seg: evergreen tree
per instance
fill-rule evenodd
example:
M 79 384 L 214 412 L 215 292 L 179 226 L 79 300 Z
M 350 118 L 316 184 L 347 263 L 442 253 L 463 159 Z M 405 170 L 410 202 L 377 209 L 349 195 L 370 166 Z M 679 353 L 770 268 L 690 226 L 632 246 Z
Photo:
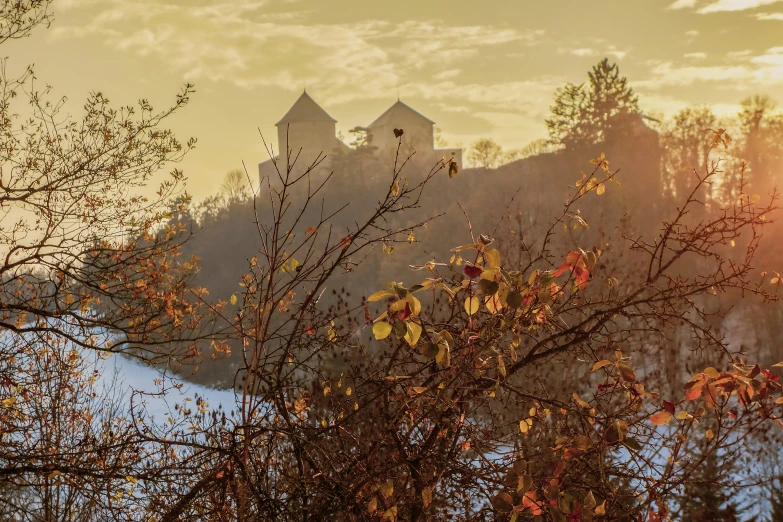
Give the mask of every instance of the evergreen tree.
M 680 502 L 680 522 L 736 522 L 740 520 L 739 514 L 741 507 L 737 501 L 726 483 L 730 477 L 736 474 L 736 462 L 731 456 L 722 456 L 713 451 L 707 451 L 706 446 L 695 448 L 694 460 L 701 463 L 695 473 L 690 476 L 686 483 Z
M 550 139 L 550 143 L 562 146 L 568 151 L 589 140 L 585 134 L 586 129 L 584 124 L 587 116 L 588 99 L 584 84 L 577 85 L 569 83 L 563 87 L 556 89 L 554 104 L 550 109 L 552 116 L 546 122 Z
M 606 58 L 592 68 L 588 74 L 589 83 L 577 85 L 570 83 L 556 91 L 554 105 L 550 107 L 551 118 L 546 121 L 551 143 L 563 146 L 568 150 L 605 141 L 611 141 L 622 135 L 631 124 L 634 115 L 640 114 L 637 96 L 629 86 L 626 77 L 620 75 L 617 63 L 610 63 Z

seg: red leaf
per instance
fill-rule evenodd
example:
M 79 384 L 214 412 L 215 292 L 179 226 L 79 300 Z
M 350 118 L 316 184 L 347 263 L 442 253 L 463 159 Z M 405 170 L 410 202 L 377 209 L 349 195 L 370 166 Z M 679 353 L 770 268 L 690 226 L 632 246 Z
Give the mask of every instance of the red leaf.
M 399 312 L 398 312 L 397 316 L 400 321 L 403 321 L 410 317 L 412 313 L 410 306 L 406 303 L 405 309 L 404 309 Z
M 663 402 L 663 406 L 666 411 L 673 415 L 674 415 L 675 411 L 675 406 L 673 402 L 668 401 L 664 400 Z
M 686 393 L 686 399 L 690 401 L 691 400 L 695 400 L 699 398 L 702 394 L 702 392 L 703 388 L 700 386 L 689 389 Z
M 474 279 L 480 276 L 483 271 L 481 267 L 471 264 L 466 264 L 463 269 L 463 273 L 470 279 Z

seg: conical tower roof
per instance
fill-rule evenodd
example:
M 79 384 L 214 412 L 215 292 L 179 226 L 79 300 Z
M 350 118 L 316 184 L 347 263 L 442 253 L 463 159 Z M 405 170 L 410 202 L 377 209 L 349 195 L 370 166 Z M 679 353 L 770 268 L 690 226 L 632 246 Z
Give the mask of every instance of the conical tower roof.
M 404 113 L 406 112 L 411 113 L 416 117 L 430 124 L 434 124 L 435 122 L 426 117 L 403 102 L 399 100 L 395 103 L 367 127 L 368 129 L 388 124 L 394 115 Z
M 282 123 L 286 123 L 302 121 L 324 121 L 337 122 L 319 105 L 314 101 L 306 91 L 301 95 L 289 110 L 277 124 L 278 126 Z

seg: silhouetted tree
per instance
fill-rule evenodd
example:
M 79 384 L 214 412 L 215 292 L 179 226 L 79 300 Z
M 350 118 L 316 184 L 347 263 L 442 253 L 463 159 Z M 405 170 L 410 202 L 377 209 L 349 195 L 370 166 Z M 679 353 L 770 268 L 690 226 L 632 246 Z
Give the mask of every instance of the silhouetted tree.
M 490 168 L 496 168 L 500 163 L 503 157 L 503 148 L 491 138 L 481 138 L 472 144 L 468 155 L 468 159 L 475 167 Z
M 700 106 L 687 108 L 676 113 L 671 123 L 660 136 L 664 152 L 662 158 L 662 173 L 665 191 L 677 197 L 682 197 L 693 187 L 696 181 L 693 171 L 699 171 L 705 167 L 710 147 L 708 138 L 711 131 L 717 128 L 717 119 L 713 112 L 706 106 Z
M 221 184 L 220 189 L 221 193 L 228 199 L 244 199 L 250 196 L 251 190 L 247 175 L 242 169 L 231 169 L 225 176 Z
M 616 139 L 632 123 L 631 116 L 640 114 L 637 96 L 628 85 L 627 78 L 620 75 L 618 64 L 605 59 L 595 65 L 588 74 L 589 80 L 587 84 L 569 84 L 556 90 L 554 104 L 550 109 L 552 116 L 546 122 L 552 143 L 563 146 L 568 150 L 583 146 Z
M 757 95 L 742 100 L 742 109 L 738 116 L 745 141 L 745 145 L 742 154 L 750 167 L 751 183 L 757 192 L 768 192 L 774 186 L 776 181 L 775 177 L 779 172 L 780 166 L 783 162 L 783 114 L 776 111 L 776 104 L 769 96 Z

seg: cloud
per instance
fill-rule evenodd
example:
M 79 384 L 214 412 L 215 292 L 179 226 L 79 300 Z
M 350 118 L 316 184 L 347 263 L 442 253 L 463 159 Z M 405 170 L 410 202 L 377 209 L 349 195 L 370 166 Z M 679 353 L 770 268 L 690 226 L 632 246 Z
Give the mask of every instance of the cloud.
M 703 66 L 687 65 L 677 65 L 670 61 L 657 63 L 652 66 L 649 79 L 635 82 L 635 86 L 645 89 L 656 90 L 666 87 L 679 87 L 690 86 L 702 83 L 707 83 L 713 88 L 740 90 L 755 90 L 765 87 L 771 87 L 783 85 L 783 47 L 774 47 L 754 56 L 751 51 L 741 51 L 730 53 L 727 57 L 733 59 L 733 63 L 722 65 Z
M 578 49 L 573 49 L 569 51 L 570 53 L 571 54 L 584 57 L 585 56 L 592 56 L 596 54 L 596 50 L 589 48 L 580 48 Z
M 756 15 L 757 20 L 768 21 L 775 20 L 779 21 L 783 21 L 783 13 L 779 12 L 775 13 L 760 13 Z
M 701 13 L 710 13 L 726 11 L 740 11 L 758 8 L 759 7 L 780 2 L 782 0 L 718 0 L 698 10 Z
M 676 10 L 695 7 L 696 3 L 696 0 L 677 0 L 667 8 L 669 9 Z
M 692 53 L 687 53 L 683 55 L 685 58 L 695 60 L 701 60 L 706 58 L 707 54 L 703 52 L 694 52 Z
M 698 10 L 699 13 L 704 14 L 719 12 L 731 12 L 749 10 L 781 2 L 782 0 L 710 0 L 707 4 L 701 6 Z M 677 0 L 669 5 L 668 9 L 676 10 L 683 9 L 693 9 L 705 2 L 696 0 Z
M 216 0 L 105 0 L 99 4 L 94 4 L 86 24 L 61 26 L 52 33 L 54 38 L 100 37 L 106 45 L 117 50 L 158 59 L 190 81 L 205 80 L 231 83 L 246 88 L 273 86 L 296 91 L 304 84 L 317 86 L 323 103 L 345 103 L 352 100 L 385 97 L 419 71 L 427 71 L 427 78 L 448 79 L 455 75 L 455 64 L 477 56 L 484 48 L 498 46 L 533 46 L 545 33 L 541 30 L 522 31 L 485 25 L 452 25 L 442 20 L 411 20 L 396 24 L 378 19 L 331 24 L 315 22 L 306 23 L 305 12 L 293 9 L 286 0 L 240 0 L 232 2 Z M 66 0 L 73 4 L 92 0 Z
M 458 76 L 464 72 L 460 69 L 452 69 L 446 70 L 441 72 L 434 75 L 432 78 L 439 81 L 453 78 Z

